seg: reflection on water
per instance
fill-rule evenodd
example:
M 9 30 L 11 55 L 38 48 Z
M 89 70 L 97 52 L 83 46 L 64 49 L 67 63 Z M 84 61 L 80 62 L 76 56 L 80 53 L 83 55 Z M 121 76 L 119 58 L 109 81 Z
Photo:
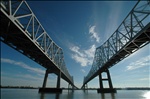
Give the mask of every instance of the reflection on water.
M 112 99 L 116 99 L 115 96 L 116 93 L 97 93 L 97 91 L 95 91 L 92 93 L 90 92 L 94 90 L 91 90 L 87 91 L 89 90 L 85 90 L 83 91 L 85 95 L 83 96 L 85 96 L 84 99 L 91 99 L 93 98 L 91 97 L 96 97 L 94 98 L 93 99 L 97 98 L 95 99 L 109 99 L 107 98 Z
M 144 93 L 143 97 L 147 98 L 145 99 L 150 99 L 150 91 L 145 93 Z
M 63 99 L 63 98 L 62 97 L 62 96 L 65 97 L 64 99 L 68 99 L 73 99 L 73 94 L 74 90 L 68 90 L 68 93 L 67 93 L 63 95 L 60 93 L 40 93 L 41 95 L 40 99 L 47 99 L 47 97 L 51 98 L 52 99 Z
M 42 93 L 41 92 L 41 96 L 40 99 L 44 99 L 44 95 L 46 94 Z
M 41 93 L 41 98 L 39 99 L 45 99 L 45 94 L 43 93 Z M 59 94 L 55 94 L 55 99 L 59 99 L 60 94 L 58 93 Z
M 40 93 L 40 97 L 41 95 L 40 99 L 49 99 L 47 98 L 54 99 L 93 99 L 91 98 L 96 99 L 109 99 L 107 98 L 112 99 L 117 99 L 115 97 L 115 93 L 105 93 L 99 94 L 101 93 L 97 93 L 93 92 L 95 93 L 88 92 L 88 90 L 85 91 L 84 89 L 84 91 L 80 90 L 76 90 L 78 91 L 73 92 L 75 91 L 69 91 L 65 93 L 67 94 L 62 93 L 64 94 L 60 93 Z
M 105 93 L 101 93 L 101 99 L 107 99 L 107 97 L 105 97 Z M 110 96 L 111 98 L 109 99 L 115 99 L 115 94 L 113 93 L 108 93 L 112 96 Z
M 87 90 L 89 91 L 78 90 L 70 91 L 72 90 L 67 91 L 69 90 L 62 90 L 64 91 L 60 94 L 51 93 L 47 93 L 41 94 L 43 93 L 38 93 L 38 89 L 3 89 L 2 87 L 1 92 L 1 99 L 150 99 L 150 91 L 148 90 L 117 90 L 117 93 L 106 93 L 100 94 L 102 93 L 97 93 L 97 91 L 95 90 Z

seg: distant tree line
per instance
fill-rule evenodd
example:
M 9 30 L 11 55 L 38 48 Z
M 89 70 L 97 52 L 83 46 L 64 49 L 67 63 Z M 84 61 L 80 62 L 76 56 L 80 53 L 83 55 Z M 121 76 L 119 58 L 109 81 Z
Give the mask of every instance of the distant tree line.
M 27 89 L 37 89 L 37 87 L 25 86 L 4 86 L 0 85 L 0 88 L 14 88 Z

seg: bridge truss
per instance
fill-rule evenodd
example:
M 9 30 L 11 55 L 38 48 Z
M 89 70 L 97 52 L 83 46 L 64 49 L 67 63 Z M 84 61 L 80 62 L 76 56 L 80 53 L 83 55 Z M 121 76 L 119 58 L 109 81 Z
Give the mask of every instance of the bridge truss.
M 106 42 L 99 47 L 96 48 L 95 54 L 93 62 L 91 69 L 88 74 L 84 79 L 82 88 L 91 80 L 101 73 L 104 72 L 108 71 L 109 67 L 110 68 L 125 58 L 138 50 L 148 44 L 149 44 L 150 40 L 150 2 L 149 0 L 147 1 L 138 1 L 134 7 L 127 16 L 116 30 L 110 37 Z
M 39 64 L 49 70 L 49 71 L 58 75 L 61 73 L 61 77 L 74 87 L 73 78 L 69 73 L 66 67 L 64 59 L 63 51 L 50 37 L 33 12 L 29 6 L 26 1 L 22 0 L 7 0 L 1 0 L 0 3 L 0 15 L 1 23 L 0 32 L 1 30 L 0 37 L 1 37 L 0 40 L 11 47 L 18 51 L 26 56 Z

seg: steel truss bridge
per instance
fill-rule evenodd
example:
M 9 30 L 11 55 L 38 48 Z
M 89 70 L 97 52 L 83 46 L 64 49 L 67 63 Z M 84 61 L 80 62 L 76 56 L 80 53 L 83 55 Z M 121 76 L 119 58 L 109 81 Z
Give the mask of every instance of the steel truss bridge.
M 108 69 L 110 68 L 122 60 L 138 50 L 146 45 L 150 43 L 150 1 L 149 0 L 145 1 L 138 1 L 134 7 L 133 8 L 120 25 L 116 30 L 105 43 L 100 46 L 96 48 L 95 54 L 93 62 L 91 69 L 87 75 L 84 79 L 82 88 L 85 88 L 86 84 L 90 81 L 97 76 L 99 76 L 100 88 L 101 92 L 104 88 L 103 87 L 103 82 L 101 82 L 105 80 L 108 81 L 109 87 L 110 89 L 114 89 L 113 88 L 110 76 Z M 101 74 L 104 72 L 108 73 L 107 74 L 107 78 L 103 78 Z
M 44 77 L 43 88 L 47 87 L 46 86 L 46 84 L 47 78 L 49 73 L 54 73 L 59 76 L 58 77 L 57 84 L 57 88 L 60 88 L 60 78 L 62 78 L 66 81 L 72 86 L 75 87 L 74 83 L 73 78 L 69 73 L 66 67 L 64 59 L 63 51 L 50 37 L 33 12 L 29 6 L 26 1 L 22 0 L 6 1 L 8 0 L 1 0 L 0 3 L 0 17 L 1 21 L 0 34 L 0 40 L 11 47 L 29 58 L 42 66 L 46 68 L 45 79 Z

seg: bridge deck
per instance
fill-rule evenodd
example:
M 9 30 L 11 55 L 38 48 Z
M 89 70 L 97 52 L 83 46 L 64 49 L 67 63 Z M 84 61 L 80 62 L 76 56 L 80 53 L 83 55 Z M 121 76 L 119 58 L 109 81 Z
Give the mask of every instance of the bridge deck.
M 136 51 L 140 48 L 144 46 L 142 45 L 145 45 L 149 43 L 150 39 L 150 23 L 146 25 L 145 28 L 142 28 L 144 29 L 140 31 L 137 36 L 134 37 L 133 40 L 132 40 L 128 43 L 124 46 L 126 47 L 124 47 L 111 58 L 103 67 L 108 68 L 109 68 L 123 59 L 132 53 Z
M 106 62 L 100 69 L 85 82 L 86 83 L 93 79 L 95 77 L 100 73 L 106 70 L 107 69 L 108 69 L 113 66 L 117 63 L 124 59 L 125 58 L 139 49 L 143 47 L 148 44 L 149 44 L 150 40 L 150 23 L 148 23 L 138 34 L 138 35 L 133 38 L 130 42 L 125 45 L 126 46 L 122 48 L 118 53 L 111 57 L 111 59 L 108 59 L 110 60 Z

